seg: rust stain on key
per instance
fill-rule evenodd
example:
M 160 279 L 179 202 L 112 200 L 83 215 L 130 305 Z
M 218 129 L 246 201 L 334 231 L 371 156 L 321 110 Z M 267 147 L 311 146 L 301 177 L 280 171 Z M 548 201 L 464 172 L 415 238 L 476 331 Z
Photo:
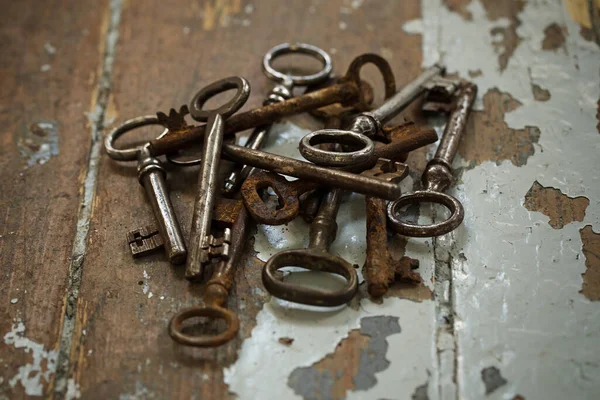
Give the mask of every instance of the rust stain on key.
M 259 223 L 271 225 L 280 225 L 288 223 L 297 217 L 300 211 L 299 198 L 302 194 L 320 187 L 318 183 L 303 180 L 289 181 L 282 176 L 273 172 L 263 171 L 259 171 L 248 177 L 242 186 L 241 191 L 243 200 L 245 205 L 253 219 Z M 260 192 L 268 188 L 272 188 L 278 198 L 279 206 L 275 210 L 261 199 Z
M 284 117 L 339 103 L 345 106 L 352 106 L 359 111 L 366 111 L 369 107 L 369 102 L 364 93 L 369 93 L 370 88 L 363 90 L 363 84 L 360 79 L 360 69 L 367 64 L 372 64 L 376 66 L 382 75 L 387 92 L 395 92 L 395 79 L 389 63 L 380 56 L 373 54 L 363 54 L 352 61 L 345 76 L 337 83 L 326 88 L 307 93 L 276 104 L 269 105 L 232 116 L 224 124 L 224 134 L 228 135 L 248 129 L 271 123 Z M 200 126 L 188 126 L 172 131 L 168 135 L 151 141 L 151 151 L 155 156 L 173 152 L 183 148 L 191 142 L 201 140 L 205 131 L 205 125 Z
M 398 260 L 394 260 L 388 250 L 387 221 L 387 208 L 385 200 L 368 196 L 365 198 L 366 204 L 367 252 L 365 265 L 366 277 L 368 284 L 367 289 L 370 295 L 374 297 L 383 296 L 394 281 L 399 280 L 417 283 L 422 281 L 420 275 L 414 271 L 419 265 L 418 261 L 405 256 Z M 398 183 L 408 175 L 408 167 L 404 164 L 383 159 L 379 159 L 376 165 L 371 169 L 363 172 L 363 174 Z

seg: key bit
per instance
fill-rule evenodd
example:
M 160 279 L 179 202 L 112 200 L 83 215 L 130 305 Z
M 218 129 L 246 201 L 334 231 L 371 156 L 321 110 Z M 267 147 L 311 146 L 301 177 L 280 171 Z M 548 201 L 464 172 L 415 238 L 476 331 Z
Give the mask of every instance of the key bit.
M 408 175 L 409 169 L 407 165 L 403 163 L 382 158 L 377 160 L 377 161 L 374 167 L 364 171 L 360 174 L 374 177 L 394 183 L 398 183 Z
M 164 241 L 157 228 L 150 225 L 127 232 L 127 240 L 132 254 L 135 258 L 144 256 L 164 246 Z
M 459 81 L 441 77 L 439 77 L 426 83 L 427 93 L 422 108 L 423 112 L 434 113 L 439 113 L 446 114 L 451 112 L 455 107 L 455 94 L 459 86 Z

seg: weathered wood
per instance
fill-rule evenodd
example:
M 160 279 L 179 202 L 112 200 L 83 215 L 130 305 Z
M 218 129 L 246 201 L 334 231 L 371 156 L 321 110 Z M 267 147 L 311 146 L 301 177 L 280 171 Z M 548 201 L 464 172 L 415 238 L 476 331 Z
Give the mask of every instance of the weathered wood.
M 107 2 L 84 3 L 76 1 L 47 1 L 43 2 L 4 2 L 0 16 L 0 84 L 3 93 L 0 114 L 2 118 L 2 133 L 0 137 L 0 202 L 0 255 L 2 270 L 0 285 L 3 299 L 0 303 L 0 335 L 3 339 L 1 350 L 0 397 L 14 399 L 51 392 L 68 277 L 79 206 L 81 181 L 86 168 L 90 139 L 88 120 L 85 113 L 91 110 L 90 102 L 98 80 L 96 74 L 101 58 L 99 47 L 102 19 Z
M 117 164 L 102 156 L 89 247 L 84 268 L 84 279 L 77 311 L 78 319 L 71 356 L 72 376 L 83 397 L 115 398 L 122 394 L 152 394 L 159 398 L 228 398 L 228 388 L 223 382 L 223 368 L 235 361 L 242 338 L 249 336 L 254 320 L 264 301 L 264 290 L 260 281 L 260 262 L 248 254 L 240 266 L 229 305 L 240 313 L 242 324 L 240 339 L 218 349 L 194 350 L 175 345 L 168 336 L 166 326 L 176 309 L 198 303 L 201 289 L 186 282 L 181 268 L 168 265 L 162 254 L 134 261 L 129 253 L 125 240 L 125 231 L 154 222 L 150 208 L 136 179 L 134 165 Z M 398 28 L 404 20 L 418 18 L 419 2 L 385 2 L 382 7 L 371 7 L 343 17 L 344 29 L 339 24 L 342 1 L 328 2 L 312 7 L 301 4 L 282 7 L 275 1 L 250 5 L 235 1 L 211 1 L 196 3 L 178 1 L 170 4 L 127 3 L 123 12 L 113 80 L 115 112 L 118 121 L 179 106 L 187 102 L 199 88 L 221 77 L 240 74 L 251 81 L 253 93 L 245 109 L 258 106 L 271 85 L 262 74 L 260 66 L 262 56 L 272 46 L 286 40 L 302 41 L 318 45 L 333 53 L 336 73 L 342 74 L 353 57 L 364 52 L 377 52 L 389 58 L 397 77 L 398 84 L 403 85 L 420 71 L 420 38 L 402 33 Z M 187 237 L 196 187 L 197 167 L 186 170 L 170 169 L 171 195 L 183 229 Z M 391 36 L 380 32 L 395 32 Z M 383 84 L 377 81 L 376 90 Z M 251 253 L 251 242 L 246 250 Z

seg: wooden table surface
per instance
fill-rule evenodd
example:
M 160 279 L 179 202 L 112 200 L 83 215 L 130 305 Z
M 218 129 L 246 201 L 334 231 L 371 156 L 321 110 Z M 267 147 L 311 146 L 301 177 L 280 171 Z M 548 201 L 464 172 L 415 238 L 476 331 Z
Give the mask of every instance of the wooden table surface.
M 4 2 L 0 19 L 1 144 L 0 149 L 0 250 L 2 299 L 0 303 L 0 399 L 32 397 L 122 399 L 288 399 L 443 399 L 596 398 L 600 397 L 600 161 L 600 50 L 595 42 L 597 29 L 583 0 L 449 0 L 311 1 L 299 2 L 219 0 L 157 2 L 48 0 L 44 2 Z M 360 53 L 375 52 L 390 60 L 400 88 L 432 62 L 443 61 L 452 75 L 472 80 L 479 85 L 478 99 L 456 161 L 458 184 L 452 191 L 466 206 L 466 222 L 454 233 L 431 241 L 393 237 L 395 252 L 420 259 L 423 287 L 396 286 L 380 304 L 362 294 L 349 307 L 323 314 L 283 306 L 268 296 L 259 277 L 269 250 L 301 244 L 307 228 L 300 221 L 278 231 L 258 227 L 237 270 L 229 307 L 241 315 L 239 338 L 217 349 L 185 349 L 171 342 L 165 327 L 175 310 L 197 303 L 202 289 L 185 281 L 182 268 L 169 265 L 161 253 L 134 261 L 124 240 L 127 230 L 153 223 L 152 213 L 136 178 L 134 164 L 113 162 L 103 151 L 103 137 L 110 128 L 127 119 L 182 105 L 202 86 L 226 76 L 241 74 L 252 83 L 252 94 L 244 109 L 258 107 L 271 85 L 260 69 L 261 58 L 270 47 L 286 41 L 312 43 L 332 53 L 337 75 Z M 364 202 L 354 195 L 342 211 L 337 251 L 360 265 L 364 260 Z M 169 169 L 170 194 L 187 238 L 198 169 Z M 300 135 L 319 126 L 307 118 L 295 118 L 274 128 L 288 135 L 290 152 Z M 411 154 L 407 191 L 416 183 L 434 146 Z M 414 106 L 406 115 L 426 123 Z M 429 122 L 440 128 L 444 122 L 436 118 Z M 271 142 L 271 152 L 285 145 Z

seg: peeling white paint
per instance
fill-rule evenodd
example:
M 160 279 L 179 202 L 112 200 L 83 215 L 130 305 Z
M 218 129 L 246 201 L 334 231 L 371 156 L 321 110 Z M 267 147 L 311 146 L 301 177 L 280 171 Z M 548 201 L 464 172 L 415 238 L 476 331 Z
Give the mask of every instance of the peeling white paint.
M 485 391 L 480 370 L 496 365 L 508 383 L 486 397 L 491 399 L 510 398 L 517 394 L 530 398 L 591 398 L 600 391 L 600 308 L 587 300 L 579 293 L 582 283 L 581 273 L 585 271 L 584 258 L 579 256 L 581 249 L 579 229 L 589 223 L 598 231 L 600 217 L 599 134 L 596 130 L 596 103 L 600 95 L 598 82 L 600 53 L 596 45 L 585 41 L 578 35 L 579 27 L 567 17 L 560 1 L 529 1 L 519 17 L 522 23 L 517 31 L 522 40 L 503 73 L 498 70 L 497 55 L 492 45 L 491 28 L 508 25 L 507 19 L 489 22 L 479 1 L 472 1 L 469 8 L 474 20 L 466 22 L 457 14 L 451 12 L 438 0 L 423 0 L 423 63 L 428 66 L 441 59 L 451 72 L 458 72 L 461 77 L 469 78 L 468 70 L 480 69 L 483 75 L 471 79 L 479 86 L 478 108 L 482 107 L 481 98 L 491 88 L 496 87 L 521 102 L 522 106 L 505 116 L 509 127 L 517 129 L 530 125 L 540 127 L 541 137 L 526 165 L 517 168 L 508 160 L 497 166 L 494 162 L 486 162 L 462 175 L 462 181 L 453 192 L 465 204 L 465 222 L 452 236 L 438 241 L 438 253 L 452 256 L 453 278 L 452 294 L 456 313 L 454 327 L 457 337 L 457 398 L 483 398 Z M 534 180 L 559 189 L 571 196 L 586 196 L 591 200 L 583 222 L 569 224 L 558 231 L 547 225 L 548 218 L 540 213 L 527 211 L 522 205 L 524 197 Z M 567 38 L 567 53 L 541 51 L 544 28 L 553 22 L 566 25 L 570 34 Z M 551 92 L 548 102 L 536 102 L 531 91 L 532 80 Z M 418 22 L 411 22 L 404 29 L 413 31 Z M 453 374 L 454 363 L 441 374 Z M 467 261 L 460 260 L 459 253 L 463 253 Z
M 150 291 L 150 286 L 149 281 L 150 277 L 146 270 L 144 268 L 143 273 L 143 280 L 142 291 L 144 295 L 148 295 L 149 299 L 152 295 Z
M 389 298 L 381 306 L 368 301 L 362 301 L 359 312 L 347 307 L 332 311 L 321 309 L 319 313 L 313 309 L 304 311 L 300 307 L 288 308 L 290 304 L 273 300 L 267 303 L 257 317 L 257 324 L 252 333 L 252 337 L 243 342 L 237 362 L 224 370 L 224 378 L 231 391 L 237 394 L 239 399 L 300 399 L 287 384 L 287 380 L 292 371 L 298 367 L 309 366 L 335 350 L 338 343 L 347 336 L 350 330 L 359 328 L 361 317 L 377 315 L 398 316 L 401 332 L 388 337 L 389 349 L 386 358 L 391 361 L 390 367 L 375 376 L 379 384 L 367 392 L 370 398 L 398 398 L 398 387 L 414 388 L 427 379 L 427 366 L 433 356 L 430 344 L 433 339 L 433 318 L 426 318 L 432 314 L 433 302 L 417 303 L 407 300 Z M 406 343 L 425 342 L 426 346 L 415 348 L 408 353 L 405 348 Z M 365 392 L 349 392 L 347 399 L 358 399 L 365 398 Z M 281 337 L 290 337 L 294 340 L 291 346 L 284 346 L 277 340 Z M 269 360 L 277 359 L 276 363 L 268 363 Z M 424 319 L 430 322 L 423 326 Z M 410 399 L 410 392 L 405 398 Z M 410 364 L 410 368 L 403 367 Z
M 70 400 L 77 399 L 81 398 L 81 394 L 79 384 L 76 383 L 74 379 L 70 378 L 67 382 L 66 400 Z
M 17 349 L 23 349 L 24 352 L 32 355 L 32 362 L 24 365 L 20 366 L 16 375 L 8 381 L 9 385 L 13 388 L 20 382 L 23 387 L 26 394 L 30 396 L 42 396 L 44 387 L 44 383 L 48 383 L 52 375 L 56 369 L 56 361 L 58 352 L 55 350 L 46 350 L 43 345 L 25 337 L 25 326 L 21 320 L 17 320 L 12 325 L 12 329 L 4 335 L 4 343 Z

